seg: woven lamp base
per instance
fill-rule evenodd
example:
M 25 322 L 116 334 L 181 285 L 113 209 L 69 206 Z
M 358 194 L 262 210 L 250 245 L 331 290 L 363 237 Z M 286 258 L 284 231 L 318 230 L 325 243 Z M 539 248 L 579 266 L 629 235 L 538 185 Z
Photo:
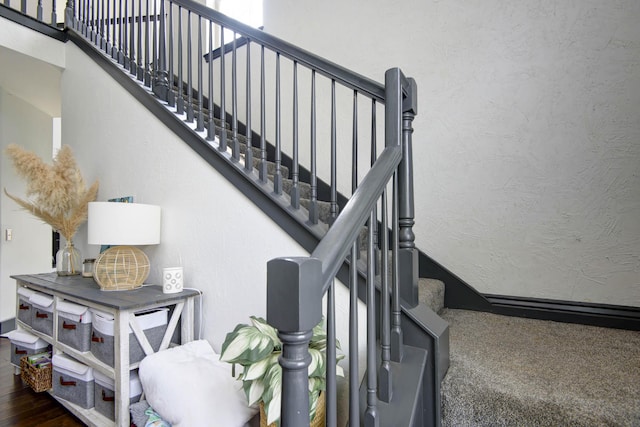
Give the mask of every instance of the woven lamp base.
M 131 290 L 141 287 L 148 276 L 150 271 L 150 263 L 148 258 L 145 253 L 136 247 L 128 246 L 116 246 L 108 249 L 97 257 L 94 266 L 93 277 L 103 291 Z

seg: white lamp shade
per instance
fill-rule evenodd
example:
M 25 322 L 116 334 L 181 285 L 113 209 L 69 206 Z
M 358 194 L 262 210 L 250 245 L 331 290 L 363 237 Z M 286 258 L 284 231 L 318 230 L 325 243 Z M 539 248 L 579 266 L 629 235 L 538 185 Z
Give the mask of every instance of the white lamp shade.
M 111 245 L 143 245 L 160 244 L 161 209 L 159 206 L 135 203 L 105 202 L 89 202 L 88 207 L 88 244 Z

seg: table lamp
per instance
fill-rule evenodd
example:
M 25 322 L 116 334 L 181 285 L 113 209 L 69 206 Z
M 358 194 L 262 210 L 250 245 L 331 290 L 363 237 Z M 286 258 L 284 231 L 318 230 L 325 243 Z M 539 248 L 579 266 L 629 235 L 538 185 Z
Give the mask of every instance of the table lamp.
M 141 287 L 148 276 L 150 271 L 149 259 L 144 252 L 134 246 L 160 244 L 160 232 L 161 210 L 159 206 L 135 203 L 105 202 L 89 202 L 88 207 L 88 244 L 115 245 L 102 252 L 96 259 L 94 267 L 93 277 L 103 291 L 118 290 L 129 290 Z

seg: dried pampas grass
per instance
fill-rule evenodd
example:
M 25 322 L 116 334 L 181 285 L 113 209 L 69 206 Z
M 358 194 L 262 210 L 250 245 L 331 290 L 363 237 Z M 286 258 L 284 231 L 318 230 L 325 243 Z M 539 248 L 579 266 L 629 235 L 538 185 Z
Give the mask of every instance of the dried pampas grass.
M 98 192 L 98 180 L 87 189 L 84 181 L 69 146 L 63 145 L 56 155 L 52 165 L 48 165 L 34 153 L 24 149 L 14 144 L 7 146 L 6 153 L 11 159 L 18 174 L 27 181 L 27 197 L 33 196 L 31 200 L 24 200 L 8 193 L 5 187 L 5 194 L 23 208 L 52 227 L 63 235 L 67 241 L 71 239 L 81 224 L 87 219 L 88 203 L 95 200 Z

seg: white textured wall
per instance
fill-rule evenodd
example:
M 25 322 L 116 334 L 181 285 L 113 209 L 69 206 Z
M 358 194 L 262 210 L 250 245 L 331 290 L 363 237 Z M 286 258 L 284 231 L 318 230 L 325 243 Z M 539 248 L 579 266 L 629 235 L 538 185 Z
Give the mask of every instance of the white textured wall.
M 640 24 L 640 3 L 635 0 L 558 2 L 531 0 L 512 2 L 492 0 L 482 2 L 419 0 L 392 2 L 381 0 L 302 2 L 291 0 L 265 0 L 265 30 L 383 83 L 385 69 L 398 66 L 417 80 L 419 91 L 419 114 L 415 122 L 416 240 L 417 246 L 481 292 L 522 296 L 640 306 Z
M 16 306 L 15 300 L 16 284 L 11 275 L 52 271 L 51 257 L 52 237 L 52 229 L 20 208 L 2 192 L 0 196 L 0 218 L 2 234 L 0 238 L 0 322 L 14 318 Z M 25 198 L 25 181 L 17 176 L 11 162 L 4 153 L 5 146 L 14 143 L 35 152 L 44 159 L 51 159 L 52 118 L 25 101 L 6 92 L 0 86 L 0 148 L 2 152 L 0 166 L 0 189 L 7 189 L 10 193 Z M 13 236 L 11 241 L 5 240 L 6 229 L 11 229 Z

